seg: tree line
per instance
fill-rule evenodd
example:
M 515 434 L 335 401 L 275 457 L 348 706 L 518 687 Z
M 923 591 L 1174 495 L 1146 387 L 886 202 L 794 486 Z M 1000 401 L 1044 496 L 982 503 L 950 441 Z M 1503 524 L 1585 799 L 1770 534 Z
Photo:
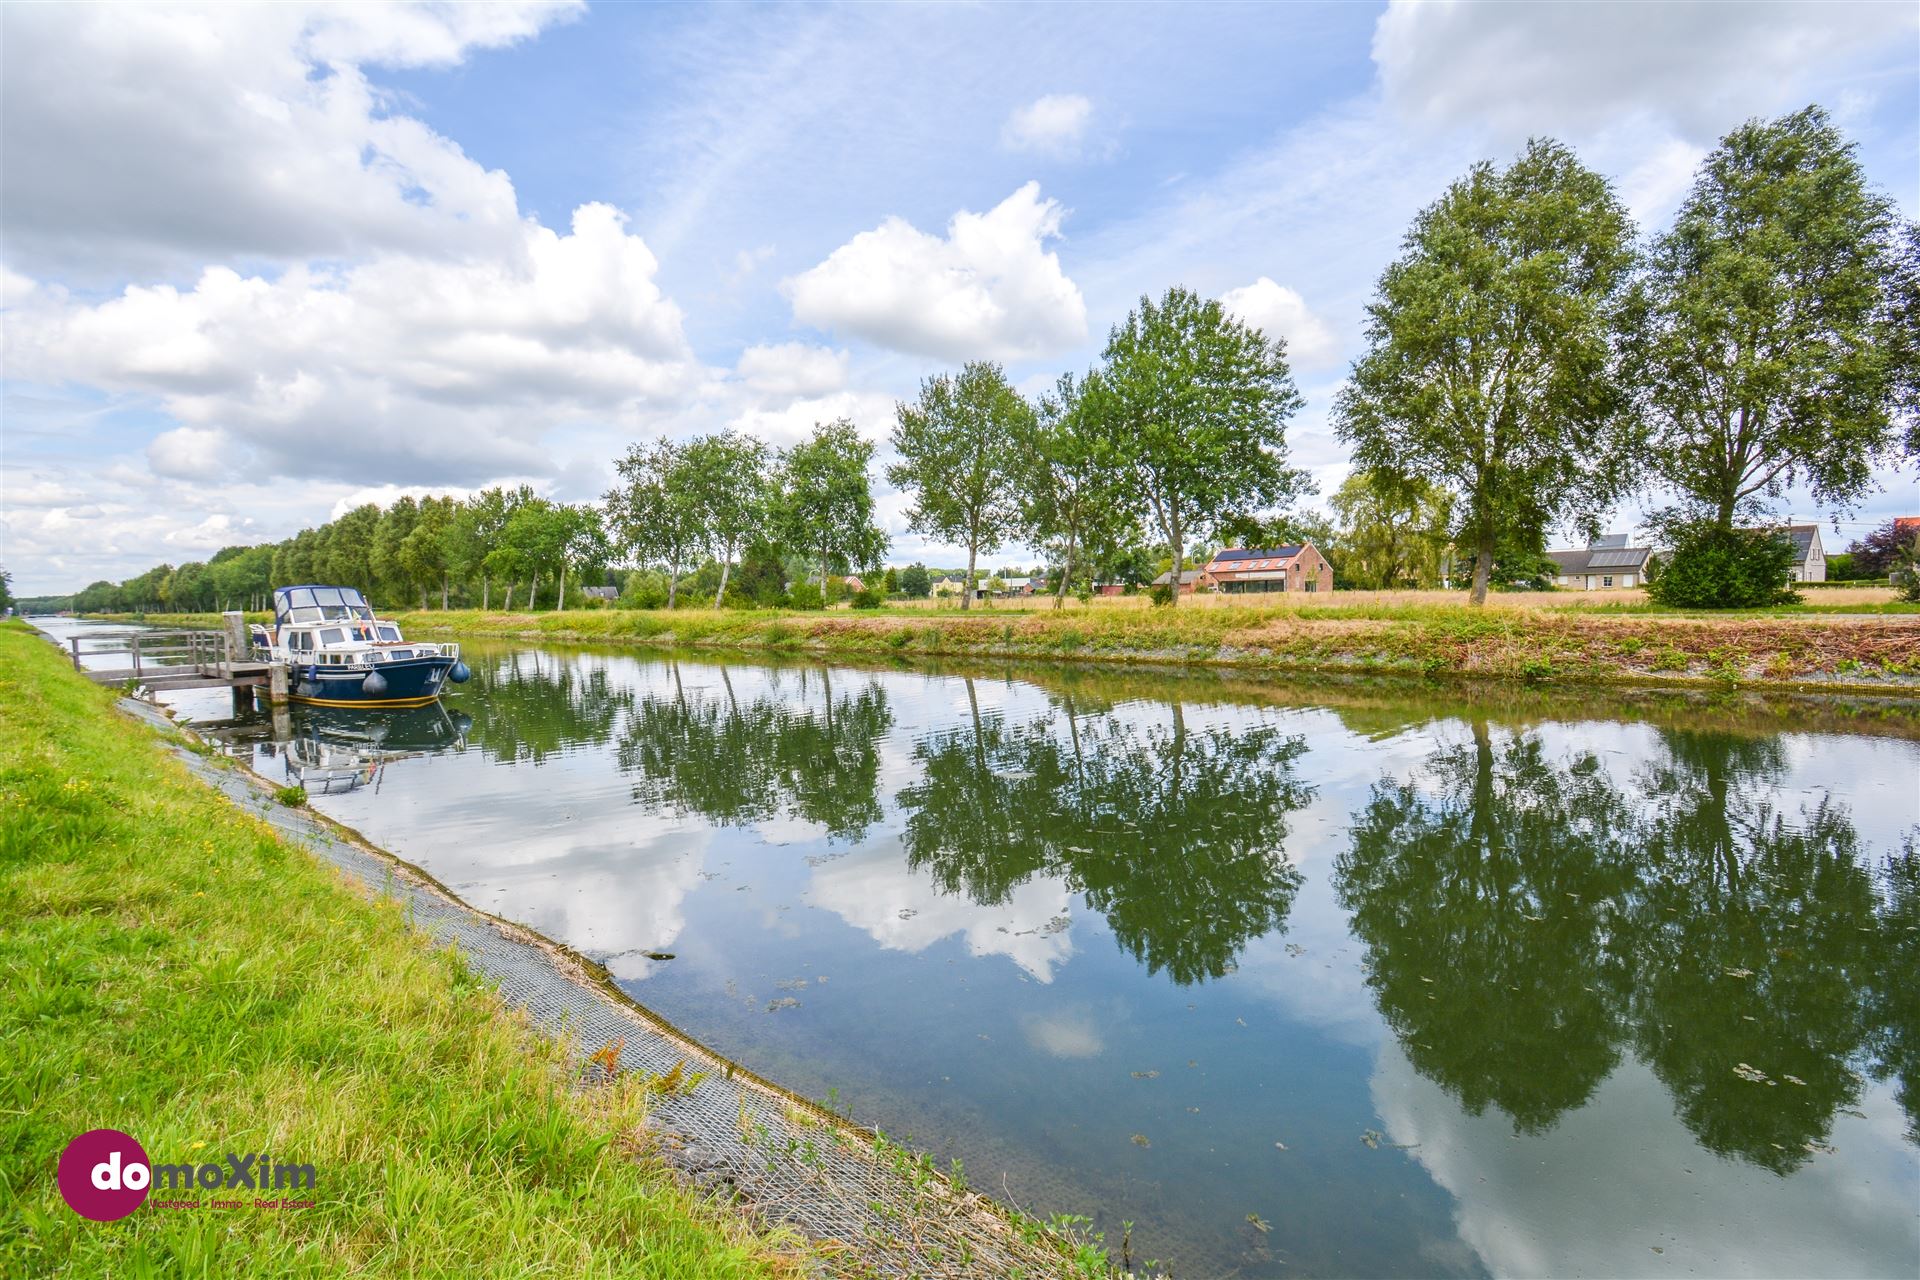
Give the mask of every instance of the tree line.
M 1920 457 L 1920 231 L 1868 183 L 1851 144 L 1818 107 L 1736 128 L 1704 160 L 1671 225 L 1644 243 L 1609 181 L 1555 140 L 1535 139 L 1506 167 L 1480 162 L 1415 218 L 1367 309 L 1366 344 L 1332 412 L 1356 469 L 1330 501 L 1338 525 L 1298 506 L 1314 489 L 1288 461 L 1285 427 L 1303 406 L 1282 341 L 1182 286 L 1141 302 L 1109 335 L 1097 365 L 1029 400 L 988 360 L 930 377 L 897 409 L 887 479 L 907 496 L 911 530 L 966 551 L 969 583 L 982 557 L 1012 545 L 1039 549 L 1056 603 L 1099 580 L 1137 582 L 1157 562 L 1178 574 L 1212 545 L 1317 542 L 1351 586 L 1430 585 L 1456 567 L 1479 605 L 1494 585 L 1543 577 L 1542 552 L 1555 527 L 1597 534 L 1603 515 L 1631 495 L 1657 495 L 1652 524 L 1668 552 L 1652 590 L 1679 605 L 1766 604 L 1785 593 L 1789 548 L 1769 523 L 1786 492 L 1804 486 L 1826 512 L 1850 511 L 1873 487 L 1873 467 Z M 361 507 L 273 547 L 227 547 L 204 564 L 162 565 L 120 584 L 95 582 L 72 601 L 81 610 L 258 606 L 273 583 L 342 582 L 394 599 L 537 604 L 543 585 L 564 608 L 568 584 L 630 564 L 629 595 L 673 607 L 687 588 L 714 603 L 819 605 L 836 573 L 878 574 L 889 542 L 874 516 L 871 443 L 841 419 L 782 452 L 734 431 L 631 446 L 600 504 L 556 504 L 525 488 Z

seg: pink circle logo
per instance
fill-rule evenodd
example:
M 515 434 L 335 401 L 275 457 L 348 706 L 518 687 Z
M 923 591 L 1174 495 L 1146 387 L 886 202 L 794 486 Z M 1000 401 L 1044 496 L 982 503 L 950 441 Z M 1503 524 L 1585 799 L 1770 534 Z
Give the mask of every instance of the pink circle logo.
M 146 1152 L 133 1137 L 114 1129 L 95 1129 L 79 1135 L 68 1144 L 59 1159 L 57 1179 L 61 1195 L 75 1212 L 97 1222 L 112 1222 L 127 1216 L 145 1202 L 150 1191 L 151 1170 Z

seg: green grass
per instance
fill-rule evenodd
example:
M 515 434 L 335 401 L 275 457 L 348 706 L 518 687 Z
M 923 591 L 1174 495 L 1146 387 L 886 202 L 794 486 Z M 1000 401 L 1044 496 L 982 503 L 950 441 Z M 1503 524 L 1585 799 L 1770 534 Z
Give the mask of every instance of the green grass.
M 363 899 L 324 865 L 201 786 L 157 745 L 156 735 L 111 710 L 111 695 L 74 675 L 56 650 L 15 623 L 0 626 L 0 1203 L 0 1276 L 423 1275 L 719 1277 L 796 1274 L 790 1241 L 754 1236 L 734 1212 L 698 1202 L 642 1150 L 643 1086 L 632 1081 L 578 1091 L 564 1048 L 532 1034 L 456 957 L 428 948 L 395 907 Z M 266 1150 L 318 1167 L 313 1209 L 163 1210 L 150 1203 L 117 1224 L 93 1224 L 68 1210 L 53 1181 L 57 1156 L 73 1135 L 98 1126 L 131 1132 L 157 1162 Z
M 625 643 L 741 651 L 770 650 L 849 658 L 927 657 L 1221 665 L 1270 672 L 1380 672 L 1563 685 L 1643 682 L 1833 687 L 1838 682 L 1897 693 L 1913 690 L 1907 678 L 1920 671 L 1920 629 L 1894 616 L 1814 620 L 1827 612 L 1910 612 L 1917 606 L 1807 607 L 1772 611 L 1676 613 L 1641 605 L 1557 603 L 1549 607 L 1471 607 L 1456 603 L 1335 597 L 1321 604 L 1191 604 L 1175 608 L 1086 608 L 1066 612 L 892 608 L 861 612 L 682 609 L 670 612 L 594 609 L 507 614 L 467 610 L 410 612 L 396 615 L 410 635 L 492 636 L 562 642 Z M 189 624 L 209 619 L 182 614 L 150 622 Z M 1725 661 L 1728 650 L 1745 655 L 1742 662 Z

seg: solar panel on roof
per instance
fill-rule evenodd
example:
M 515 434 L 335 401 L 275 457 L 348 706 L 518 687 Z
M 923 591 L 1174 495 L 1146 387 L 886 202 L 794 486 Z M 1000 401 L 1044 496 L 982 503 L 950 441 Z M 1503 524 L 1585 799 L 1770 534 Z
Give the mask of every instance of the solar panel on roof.
M 1628 541 L 1629 535 L 1624 533 L 1610 533 L 1598 537 L 1589 544 L 1591 549 L 1597 550 L 1626 548 Z
M 1589 569 L 1620 568 L 1637 567 L 1645 557 L 1645 549 L 1610 549 L 1595 551 L 1588 562 Z

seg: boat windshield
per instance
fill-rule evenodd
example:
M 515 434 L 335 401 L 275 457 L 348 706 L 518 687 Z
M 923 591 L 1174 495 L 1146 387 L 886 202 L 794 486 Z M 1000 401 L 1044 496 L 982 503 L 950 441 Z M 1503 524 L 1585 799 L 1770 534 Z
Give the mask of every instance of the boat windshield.
M 356 619 L 372 620 L 373 613 L 360 592 L 352 588 L 313 586 L 282 588 L 276 595 L 276 621 L 283 623 L 323 622 Z

